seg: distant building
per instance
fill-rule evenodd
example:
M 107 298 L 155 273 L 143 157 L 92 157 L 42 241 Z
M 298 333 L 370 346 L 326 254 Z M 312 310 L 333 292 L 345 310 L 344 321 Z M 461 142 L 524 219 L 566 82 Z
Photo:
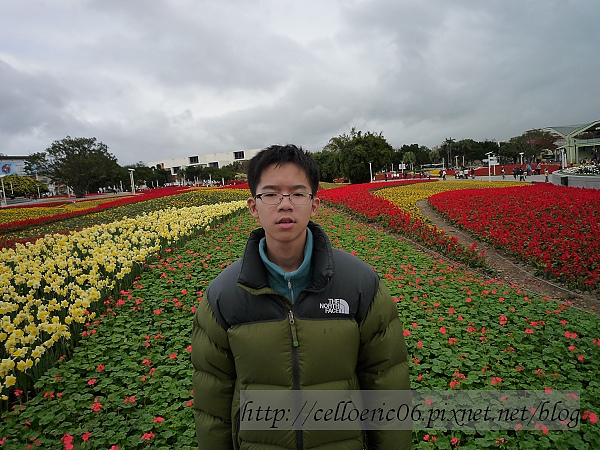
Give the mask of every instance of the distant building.
M 559 126 L 555 127 L 546 127 L 544 130 L 556 135 L 558 139 L 555 143 L 558 147 L 556 151 L 559 152 L 561 163 L 566 166 L 579 162 L 586 159 L 598 158 L 600 151 L 600 121 L 595 121 L 587 124 Z
M 149 162 L 148 167 L 159 167 L 170 172 L 172 175 L 176 175 L 179 170 L 190 166 L 211 167 L 220 168 L 234 163 L 247 161 L 257 154 L 261 149 L 253 149 L 249 150 L 241 150 L 197 155 L 182 157 L 168 158 L 158 161 Z

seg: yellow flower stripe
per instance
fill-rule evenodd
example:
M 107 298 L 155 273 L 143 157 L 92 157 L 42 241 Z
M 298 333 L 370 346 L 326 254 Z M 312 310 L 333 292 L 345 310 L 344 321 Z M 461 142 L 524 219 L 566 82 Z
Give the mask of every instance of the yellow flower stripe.
M 17 372 L 25 372 L 39 362 L 42 355 L 62 338 L 69 340 L 74 329 L 94 317 L 94 313 L 88 313 L 88 308 L 111 292 L 117 286 L 117 282 L 131 272 L 135 265 L 143 262 L 151 255 L 163 248 L 201 229 L 209 229 L 213 220 L 227 216 L 246 207 L 246 201 L 237 201 L 182 208 L 171 208 L 88 228 L 68 235 L 48 235 L 32 244 L 18 245 L 14 250 L 5 248 L 0 251 L 0 314 L 0 395 L 5 398 L 5 388 L 15 385 Z
M 495 181 L 491 182 L 480 180 L 450 180 L 445 182 L 443 181 L 423 182 L 397 186 L 378 190 L 374 194 L 392 202 L 400 208 L 409 212 L 412 216 L 420 218 L 426 222 L 430 221 L 421 214 L 419 209 L 416 204 L 420 200 L 426 199 L 431 196 L 438 193 L 453 190 L 476 188 L 493 188 L 523 185 L 523 183 L 507 181 Z

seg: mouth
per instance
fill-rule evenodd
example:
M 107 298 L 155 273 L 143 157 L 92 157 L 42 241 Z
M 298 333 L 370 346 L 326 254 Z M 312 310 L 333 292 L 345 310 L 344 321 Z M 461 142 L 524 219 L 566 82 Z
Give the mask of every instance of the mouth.
M 296 222 L 293 219 L 289 218 L 282 218 L 275 223 L 280 224 L 291 224 Z

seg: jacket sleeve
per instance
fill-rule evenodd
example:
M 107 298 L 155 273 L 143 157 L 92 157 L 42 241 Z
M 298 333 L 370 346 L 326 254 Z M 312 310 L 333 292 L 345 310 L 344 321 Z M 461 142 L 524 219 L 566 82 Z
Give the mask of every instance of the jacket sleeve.
M 366 390 L 410 390 L 408 353 L 404 338 L 403 328 L 399 318 L 396 304 L 384 284 L 380 280 L 379 287 L 366 316 L 360 325 L 361 340 L 357 368 L 357 372 L 361 389 Z M 388 450 L 409 449 L 412 445 L 412 430 L 386 430 L 384 431 L 367 431 L 368 450 Z
M 194 401 L 196 434 L 199 450 L 229 450 L 233 449 L 231 414 L 235 380 L 235 368 L 232 354 L 229 345 L 226 331 L 218 322 L 208 302 L 205 298 L 200 304 L 195 314 L 192 333 L 192 352 Z

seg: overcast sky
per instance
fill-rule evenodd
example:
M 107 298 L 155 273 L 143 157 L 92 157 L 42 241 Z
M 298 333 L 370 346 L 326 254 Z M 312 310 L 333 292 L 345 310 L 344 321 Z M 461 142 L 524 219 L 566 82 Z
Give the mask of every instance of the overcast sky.
M 122 165 L 216 152 L 260 148 L 273 144 L 294 143 L 318 152 L 331 138 L 355 129 L 382 133 L 393 147 L 416 143 L 434 148 L 446 139 L 505 140 L 534 128 L 587 123 L 600 119 L 600 1 L 596 0 L 427 0 L 26 0 L 0 0 L 0 154 L 25 155 L 44 150 L 54 141 L 67 137 L 94 137 L 106 144 Z

